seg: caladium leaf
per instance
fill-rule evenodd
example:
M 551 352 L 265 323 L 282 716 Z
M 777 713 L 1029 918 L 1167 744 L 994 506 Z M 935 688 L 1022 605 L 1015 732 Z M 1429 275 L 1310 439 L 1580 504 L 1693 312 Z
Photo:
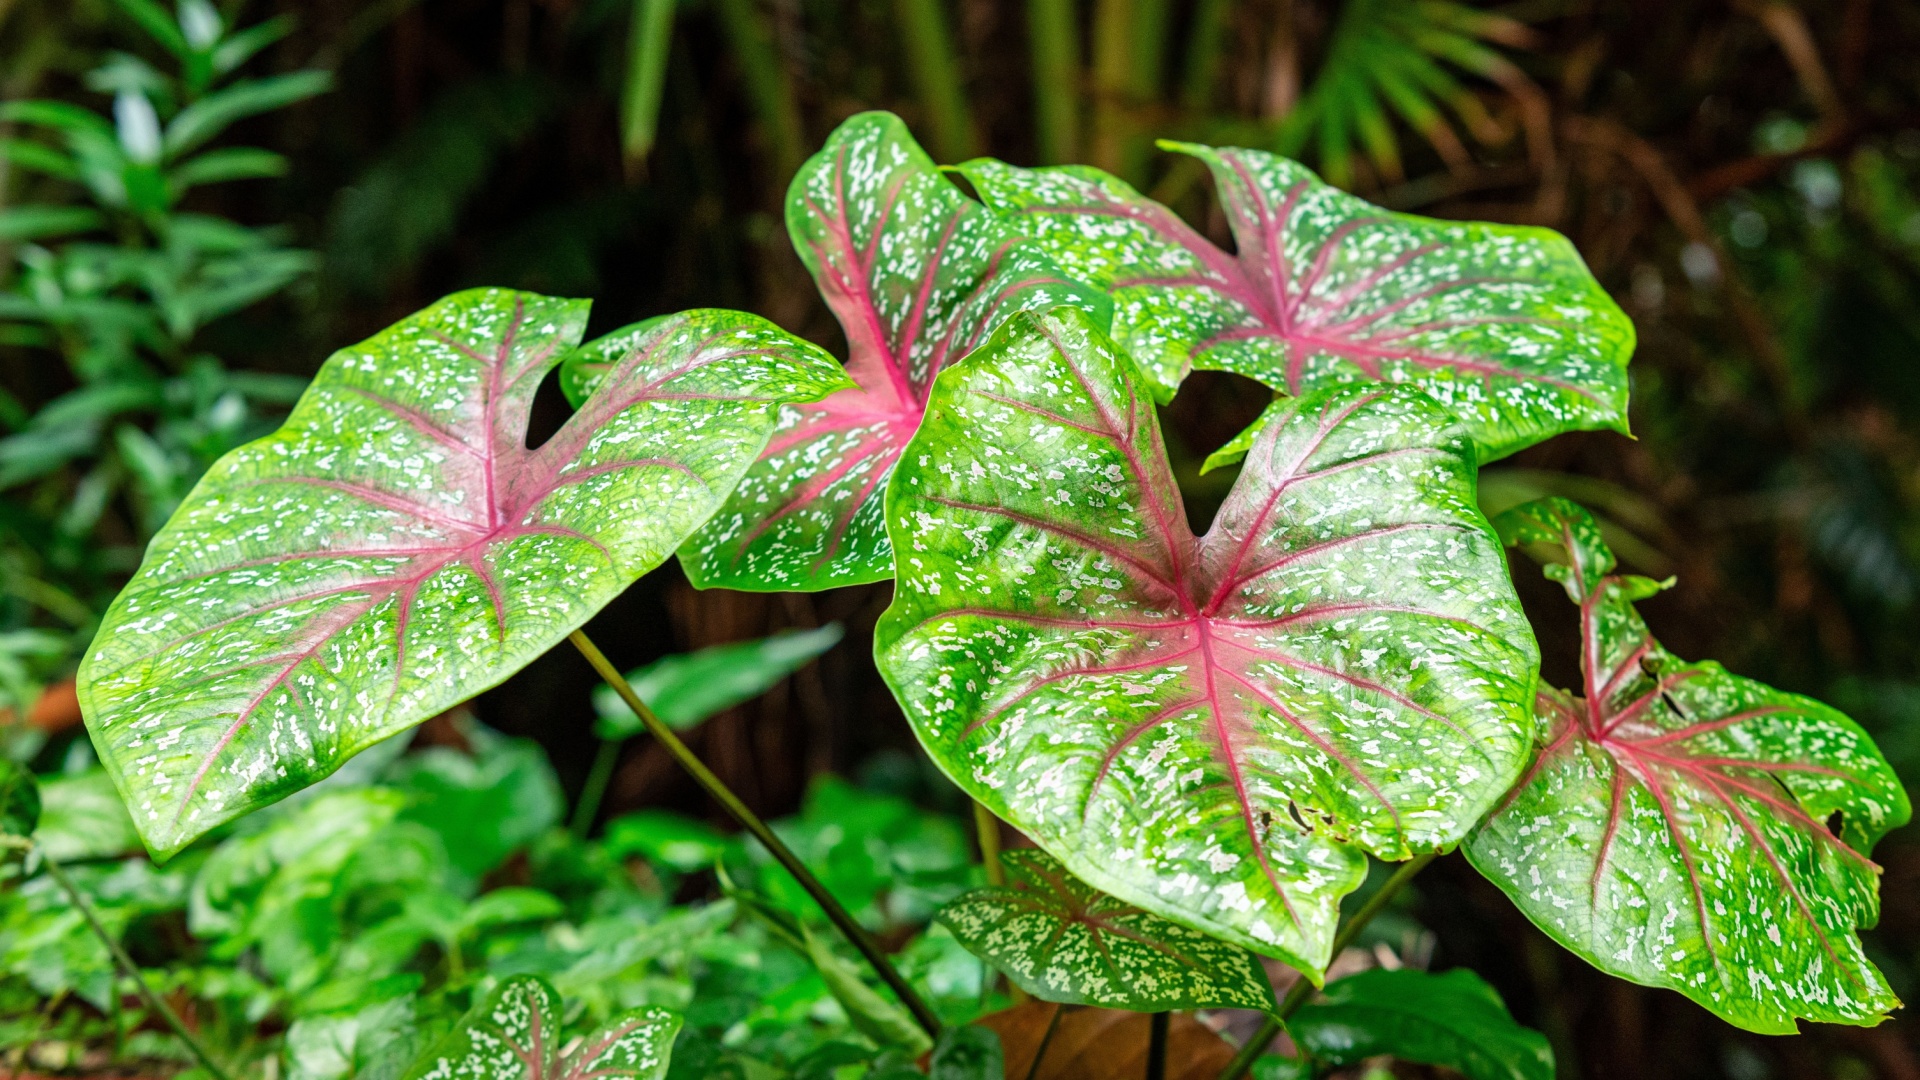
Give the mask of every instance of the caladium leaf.
M 1443 410 L 1413 389 L 1382 386 L 1339 387 L 1279 403 L 1209 534 L 1190 534 L 1144 382 L 1132 361 L 1078 310 L 1021 314 L 937 383 L 928 415 L 898 468 L 887 513 L 900 568 L 894 601 L 876 631 L 876 658 L 924 745 L 955 781 L 1093 886 L 1148 910 L 1316 972 L 1327 962 L 1339 899 L 1362 879 L 1366 851 L 1394 861 L 1454 844 L 1521 772 L 1527 746 L 1537 655 L 1496 539 L 1475 507 L 1472 446 Z
M 857 115 L 843 123 L 794 178 L 788 195 L 787 221 L 796 249 L 846 333 L 850 354 L 847 368 L 859 388 L 783 411 L 778 432 L 720 511 L 681 550 L 681 561 L 695 586 L 755 590 L 814 590 L 891 578 L 892 562 L 883 519 L 883 495 L 895 461 L 918 425 L 929 387 L 939 371 L 974 347 L 998 323 L 1016 311 L 1070 301 L 1108 312 L 1105 296 L 1069 280 L 1006 222 L 968 198 L 942 175 L 895 115 L 877 112 Z
M 280 430 L 217 461 L 150 546 L 144 564 L 110 609 L 80 671 L 79 696 L 91 734 L 148 847 L 166 856 L 215 825 L 326 776 L 356 752 L 493 685 L 557 642 L 664 557 L 710 513 L 767 440 L 782 403 L 817 398 L 846 384 L 828 355 L 745 313 L 687 312 L 630 341 L 599 394 L 538 449 L 524 446 L 536 386 L 583 330 L 586 303 L 485 289 L 448 298 L 328 360 Z
M 580 1040 L 570 1053 L 562 1055 L 562 998 L 549 983 L 535 975 L 517 975 L 502 982 L 408 1072 L 405 1080 L 551 1080 L 658 1080 L 666 1075 L 673 1043 L 682 1022 L 676 1014 L 655 1005 L 620 1014 Z
M 1909 798 L 1868 736 L 1846 716 L 1817 701 L 1731 674 L 1714 662 L 1687 663 L 1665 650 L 1650 634 L 1632 603 L 1658 591 L 1660 583 L 1614 573 L 1614 562 L 1590 516 L 1564 499 L 1525 504 L 1500 516 L 1501 531 L 1516 543 L 1558 543 L 1560 565 L 1549 568 L 1579 606 L 1583 638 L 1581 697 L 1543 688 L 1538 703 L 1543 748 L 1521 784 L 1466 844 L 1467 855 L 1543 930 L 1606 972 L 1644 984 L 1674 988 L 1734 1024 L 1763 1033 L 1791 1033 L 1797 1018 L 1871 1025 L 1899 1003 L 1863 952 L 1855 931 L 1877 920 L 1879 870 L 1866 856 L 1880 836 L 1910 819 Z
M 1372 969 L 1331 982 L 1318 999 L 1304 1006 L 1286 1021 L 1288 1034 L 1314 1061 L 1323 1066 L 1357 1065 L 1368 1058 L 1389 1054 L 1402 1061 L 1447 1067 L 1470 1080 L 1554 1080 L 1556 1063 L 1546 1037 L 1515 1022 L 1496 991 L 1471 970 L 1456 969 L 1437 974 L 1423 971 Z
M 1333 384 L 1372 380 L 1415 383 L 1455 414 L 1471 434 L 1485 462 L 1569 429 L 1626 429 L 1627 365 L 1635 343 L 1632 324 L 1599 286 L 1565 237 L 1539 228 L 1444 221 L 1385 211 L 1323 183 L 1302 165 L 1261 151 L 1163 142 L 1208 164 L 1216 179 L 1238 254 L 1219 249 L 1169 210 L 1107 174 L 1081 165 L 1028 171 L 986 158 L 959 166 L 989 206 L 1010 216 L 1070 274 L 1109 291 L 1115 301 L 1114 334 L 1167 395 L 1191 366 L 1239 372 L 1294 396 Z
M 1241 947 L 1182 926 L 1083 884 L 1048 854 L 1034 849 L 1003 852 L 1007 884 L 976 889 L 943 906 L 938 916 L 964 947 L 1000 970 L 1030 995 L 1043 1000 L 1146 1012 L 1208 1008 L 1276 1009 L 1272 985 L 1256 957 Z

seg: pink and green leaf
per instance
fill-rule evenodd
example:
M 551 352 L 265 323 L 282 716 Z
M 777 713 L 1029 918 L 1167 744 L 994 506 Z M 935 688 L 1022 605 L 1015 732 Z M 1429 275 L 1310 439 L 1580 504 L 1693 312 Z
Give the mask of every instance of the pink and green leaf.
M 1528 504 L 1501 515 L 1502 532 L 1519 542 L 1561 542 L 1559 577 L 1581 609 L 1583 686 L 1578 696 L 1543 688 L 1538 705 L 1543 748 L 1524 780 L 1464 847 L 1470 860 L 1545 931 L 1604 971 L 1642 984 L 1673 988 L 1737 1026 L 1764 1033 L 1792 1033 L 1798 1018 L 1871 1026 L 1899 1003 L 1862 948 L 1855 931 L 1877 921 L 1879 868 L 1867 857 L 1878 837 L 1910 819 L 1909 798 L 1869 737 L 1849 718 L 1822 703 L 1731 674 L 1714 662 L 1686 663 L 1654 640 L 1632 604 L 1660 587 L 1645 579 L 1619 576 L 1590 516 L 1570 501 L 1555 499 Z
M 750 314 L 716 311 L 686 312 L 624 337 L 600 390 L 546 443 L 530 450 L 524 442 L 535 388 L 583 332 L 587 304 L 495 289 L 454 295 L 328 360 L 280 430 L 217 461 L 150 546 L 141 568 L 110 609 L 79 673 L 79 697 L 93 739 L 151 850 L 169 855 L 212 827 L 325 777 L 358 751 L 498 683 L 559 641 L 669 553 L 710 514 L 766 442 L 782 404 L 822 397 L 847 383 L 828 355 Z
M 847 120 L 793 179 L 786 218 L 796 249 L 847 335 L 849 373 L 858 385 L 820 402 L 784 409 L 773 440 L 723 507 L 681 550 L 681 560 L 695 586 L 759 590 L 812 590 L 888 579 L 893 573 L 883 514 L 884 492 L 898 456 L 920 422 L 928 389 L 939 372 L 977 345 L 996 325 L 1017 311 L 1071 301 L 1107 312 L 1105 296 L 1066 279 L 1053 263 L 1005 222 L 958 191 L 890 113 L 864 113 Z
M 1035 839 L 1081 880 L 1136 906 L 1317 973 L 1327 961 L 1341 897 L 1359 884 L 1368 852 L 1393 860 L 1454 845 L 1520 773 L 1529 741 L 1537 654 L 1494 535 L 1475 507 L 1472 445 L 1436 404 L 1406 387 L 1339 387 L 1278 403 L 1209 534 L 1189 532 L 1143 376 L 1087 315 L 1066 307 L 1017 316 L 967 361 L 938 379 L 926 421 L 903 457 L 887 506 L 899 570 L 894 601 L 877 629 L 876 658 L 930 754 L 970 794 Z
M 1146 370 L 1162 398 L 1169 397 L 1191 367 L 1234 371 L 1295 397 L 1330 385 L 1371 381 L 1413 383 L 1450 410 L 1472 435 L 1483 463 L 1570 429 L 1626 429 L 1627 365 L 1634 346 L 1634 327 L 1593 278 L 1567 239 L 1546 229 L 1444 221 L 1385 211 L 1325 184 L 1300 164 L 1261 151 L 1164 143 L 1205 162 L 1214 173 L 1237 252 L 1225 252 L 1162 206 L 1110 175 L 1082 166 L 1027 170 L 984 158 L 959 167 L 990 207 L 1008 216 L 1072 276 L 1108 291 L 1115 302 L 1114 335 Z
M 673 1044 L 683 1021 L 676 1014 L 654 1005 L 616 1015 L 598 1029 L 580 1038 L 569 1054 L 561 1054 L 563 1044 L 572 1041 L 564 1035 L 561 996 L 546 980 L 530 974 L 506 978 L 410 1069 L 404 1080 L 660 1080 L 667 1074 Z

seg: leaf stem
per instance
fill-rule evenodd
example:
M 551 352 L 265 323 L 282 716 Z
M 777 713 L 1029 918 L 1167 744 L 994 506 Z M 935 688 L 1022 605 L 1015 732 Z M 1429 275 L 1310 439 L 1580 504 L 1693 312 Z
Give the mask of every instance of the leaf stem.
M 1055 1003 L 1055 1008 L 1028 1068 L 1025 1080 L 1036 1080 L 1043 1059 L 1053 1039 L 1066 1006 L 1062 1003 Z
M 1000 858 L 1000 833 L 998 818 L 982 804 L 974 800 L 972 805 L 981 860 L 989 884 L 997 887 L 1005 885 L 1005 873 Z M 1010 999 L 1015 1006 L 1027 1003 L 1029 995 L 1009 978 L 1007 985 Z M 987 967 L 989 982 L 991 978 L 991 965 L 982 964 Z
M 606 790 L 619 757 L 619 751 L 625 740 L 603 738 L 600 742 L 595 758 L 578 799 L 570 825 L 570 831 L 577 840 L 586 839 L 596 818 Z
M 218 1065 L 173 1009 L 154 992 L 120 944 L 104 927 L 90 903 L 67 875 L 58 862 L 41 851 L 42 864 L 81 913 L 92 932 L 106 947 L 115 963 L 134 984 L 139 995 L 185 1044 L 201 1066 L 217 1080 L 231 1080 L 230 1074 Z
M 1302 977 L 1294 983 L 1276 1011 L 1248 1041 L 1220 1075 L 1218 1080 L 1241 1080 L 1284 1027 L 1284 1021 L 1302 1005 L 1315 988 L 1309 979 Z M 1402 889 L 1417 874 L 1438 857 L 1439 852 L 1428 852 L 1402 864 L 1389 880 L 1342 926 L 1330 950 L 1330 958 L 1337 958 Z
M 581 630 L 575 630 L 569 638 L 601 677 L 626 702 L 654 738 L 664 746 L 679 764 L 755 838 L 761 843 L 800 884 L 913 1015 L 922 1028 L 932 1037 L 938 1037 L 941 1025 L 936 1015 L 887 958 L 883 950 L 777 835 L 724 784 L 645 703 L 620 672 Z
M 1165 1080 L 1167 1064 L 1168 1038 L 1171 1012 L 1162 1011 L 1152 1014 L 1150 1021 L 1149 1042 L 1146 1069 L 1146 1080 Z

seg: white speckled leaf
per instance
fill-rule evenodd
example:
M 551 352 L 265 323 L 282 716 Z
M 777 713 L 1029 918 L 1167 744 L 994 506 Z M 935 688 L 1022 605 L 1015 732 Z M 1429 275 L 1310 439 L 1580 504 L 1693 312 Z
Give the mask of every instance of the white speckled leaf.
M 1208 164 L 1216 178 L 1238 254 L 1222 251 L 1167 209 L 1100 170 L 1076 166 L 1027 171 L 985 158 L 960 167 L 989 206 L 1010 216 L 1070 274 L 1110 292 L 1115 302 L 1114 333 L 1167 395 L 1191 366 L 1234 371 L 1295 396 L 1334 384 L 1378 380 L 1415 383 L 1456 415 L 1474 438 L 1484 463 L 1566 430 L 1626 427 L 1627 365 L 1635 343 L 1632 324 L 1595 281 L 1568 240 L 1546 229 L 1444 221 L 1385 211 L 1323 183 L 1302 165 L 1261 151 L 1163 142 Z
M 329 359 L 281 429 L 217 461 L 150 546 L 141 568 L 110 609 L 80 671 L 79 697 L 94 740 L 149 848 L 166 856 L 216 825 L 325 777 L 356 752 L 497 683 L 557 642 L 669 553 L 710 513 L 764 444 L 782 403 L 817 398 L 847 384 L 831 357 L 749 314 L 689 311 L 634 339 L 600 392 L 539 449 L 525 448 L 529 412 L 538 382 L 582 332 L 588 305 L 498 289 L 454 295 Z
M 1244 949 L 1160 917 L 1088 886 L 1041 850 L 1015 850 L 1002 853 L 1008 885 L 976 889 L 945 905 L 937 915 L 965 948 L 1007 974 L 1022 989 L 1042 1000 L 1145 1012 L 1210 1008 L 1242 1008 L 1272 1011 L 1276 1006 L 1271 982 L 1256 957 Z
M 562 1055 L 562 999 L 552 986 L 538 976 L 518 975 L 503 981 L 407 1073 L 405 1080 L 654 1080 L 665 1076 L 681 1018 L 664 1008 L 649 1006 L 617 1015 L 581 1040 L 570 1054 Z
M 894 115 L 874 111 L 847 119 L 794 178 L 788 195 L 787 222 L 796 249 L 846 333 L 850 351 L 848 370 L 859 386 L 816 403 L 783 409 L 778 432 L 723 508 L 681 549 L 681 561 L 695 586 L 770 591 L 805 591 L 889 579 L 893 567 L 883 519 L 883 492 L 901 449 L 917 428 L 932 378 L 1015 311 L 1071 301 L 1105 313 L 1111 308 L 1103 294 L 1067 280 L 1038 249 L 947 181 Z
M 1795 1018 L 1872 1025 L 1899 1003 L 1863 951 L 1854 930 L 1876 921 L 1878 868 L 1866 856 L 1880 836 L 1910 818 L 1908 797 L 1870 739 L 1850 719 L 1824 704 L 1729 673 L 1713 662 L 1685 663 L 1655 642 L 1632 605 L 1662 587 L 1646 579 L 1612 574 L 1614 562 L 1586 511 L 1562 499 L 1533 502 L 1501 515 L 1502 533 L 1515 543 L 1555 543 L 1565 564 L 1548 568 L 1580 606 L 1583 631 L 1582 698 L 1544 688 L 1538 701 L 1544 749 L 1508 801 L 1467 841 L 1466 853 L 1538 926 L 1603 970 L 1643 984 L 1673 988 L 1736 1025 L 1768 1034 L 1796 1031 Z
M 1065 307 L 1017 316 L 959 367 L 942 376 L 889 495 L 889 523 L 898 558 L 896 597 L 877 629 L 876 658 L 925 746 L 954 780 L 1096 887 L 1149 910 L 1317 973 L 1327 960 L 1340 897 L 1361 881 L 1367 851 L 1392 860 L 1453 845 L 1515 779 L 1524 763 L 1537 656 L 1496 540 L 1475 507 L 1472 447 L 1437 404 L 1406 387 L 1344 387 L 1280 402 L 1211 531 L 1197 540 L 1188 529 L 1146 388 L 1135 366 L 1083 313 Z

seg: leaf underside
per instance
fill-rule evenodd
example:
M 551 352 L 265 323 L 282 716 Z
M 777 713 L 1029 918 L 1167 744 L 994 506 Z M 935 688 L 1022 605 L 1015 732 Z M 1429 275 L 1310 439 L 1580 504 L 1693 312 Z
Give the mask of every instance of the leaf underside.
M 820 396 L 846 384 L 832 358 L 751 315 L 713 311 L 686 312 L 622 343 L 621 362 L 592 400 L 539 449 L 524 446 L 534 390 L 584 328 L 587 304 L 496 289 L 456 294 L 328 360 L 282 428 L 216 462 L 154 542 L 133 581 L 115 601 L 81 670 L 78 690 L 89 729 L 149 848 L 166 856 L 212 827 L 328 775 L 355 752 L 496 684 L 560 640 L 676 547 L 707 515 L 768 438 L 781 404 Z
M 1081 879 L 1141 907 L 1317 973 L 1327 959 L 1339 898 L 1360 882 L 1367 852 L 1395 860 L 1455 843 L 1522 769 L 1537 655 L 1495 539 L 1474 506 L 1472 449 L 1433 402 L 1405 388 L 1350 386 L 1280 403 L 1210 533 L 1190 534 L 1145 386 L 1135 367 L 1082 312 L 1066 307 L 1019 316 L 937 384 L 930 410 L 891 487 L 888 518 L 900 565 L 895 598 L 876 631 L 876 658 L 927 750 L 965 790 L 1035 839 Z
M 1286 1029 L 1297 1045 L 1323 1066 L 1354 1066 L 1371 1057 L 1388 1054 L 1402 1061 L 1448 1067 L 1470 1080 L 1553 1080 L 1556 1063 L 1546 1037 L 1515 1022 L 1496 991 L 1473 972 L 1459 968 L 1436 974 L 1424 971 L 1371 969 L 1329 983 L 1323 995 L 1288 1018 Z
M 799 171 L 789 189 L 786 218 L 795 247 L 846 334 L 850 352 L 847 370 L 858 385 L 819 402 L 782 409 L 777 433 L 722 508 L 680 551 L 693 585 L 764 591 L 807 591 L 888 579 L 893 574 L 882 499 L 896 460 L 919 423 L 932 379 L 1015 311 L 1072 301 L 1106 312 L 1105 296 L 1065 279 L 1054 265 L 1005 222 L 962 194 L 937 168 L 894 115 L 874 111 L 849 118 Z
M 938 917 L 966 949 L 997 967 L 1028 993 L 1041 1000 L 1149 1012 L 1203 1008 L 1241 1008 L 1272 1011 L 1275 1007 L 1272 985 L 1256 957 L 1240 947 L 1187 928 L 1101 892 L 1077 880 L 1052 857 L 1038 850 L 1015 850 L 1001 854 L 1009 884 L 973 890 L 942 907 Z
M 681 1019 L 667 1009 L 652 1005 L 617 1015 L 583 1039 L 569 1053 L 562 1055 L 562 998 L 544 978 L 520 974 L 503 981 L 407 1073 L 406 1080 L 654 1080 L 665 1076 Z
M 1069 274 L 1109 292 L 1115 302 L 1114 336 L 1144 368 L 1164 400 L 1192 367 L 1233 371 L 1295 396 L 1332 385 L 1373 381 L 1414 383 L 1454 414 L 1472 436 L 1483 464 L 1563 431 L 1600 428 L 1626 431 L 1627 366 L 1635 342 L 1632 324 L 1599 286 L 1567 239 L 1546 229 L 1444 221 L 1385 211 L 1325 184 L 1296 162 L 1260 151 L 1164 143 L 1207 164 L 1216 179 L 1238 253 L 1222 251 L 1169 210 L 1104 172 L 1079 165 L 1028 171 L 986 158 L 959 167 L 990 207 L 1009 216 Z
M 1537 705 L 1544 748 L 1515 793 L 1466 843 L 1467 856 L 1541 928 L 1603 970 L 1643 984 L 1673 988 L 1736 1025 L 1766 1033 L 1793 1033 L 1796 1018 L 1873 1025 L 1898 1003 L 1854 933 L 1877 920 L 1879 869 L 1866 856 L 1879 837 L 1910 818 L 1908 797 L 1872 742 L 1853 721 L 1824 704 L 1729 673 L 1714 662 L 1686 663 L 1652 638 L 1632 603 L 1659 590 L 1659 583 L 1613 573 L 1614 561 L 1587 512 L 1563 499 L 1526 504 L 1502 515 L 1502 533 L 1515 543 L 1555 543 L 1566 560 L 1548 570 L 1581 606 L 1583 696 L 1543 688 Z

